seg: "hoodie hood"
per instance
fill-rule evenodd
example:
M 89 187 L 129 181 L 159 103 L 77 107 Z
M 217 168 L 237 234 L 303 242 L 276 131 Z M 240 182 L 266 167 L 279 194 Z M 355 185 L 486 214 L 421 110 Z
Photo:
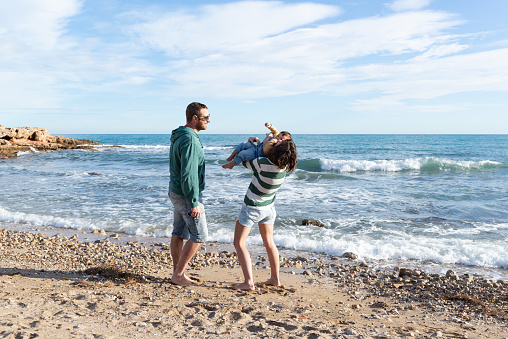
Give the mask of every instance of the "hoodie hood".
M 176 129 L 172 131 L 171 138 L 171 143 L 173 143 L 179 139 L 180 138 L 185 136 L 187 138 L 195 136 L 196 137 L 198 136 L 196 132 L 192 129 L 187 127 L 181 126 Z
M 181 141 L 180 142 L 194 138 L 198 140 L 201 147 L 203 147 L 200 139 L 197 132 L 193 130 L 194 129 L 187 127 L 181 126 L 176 129 L 172 131 L 171 137 L 170 140 L 171 140 L 171 144 L 173 144 L 177 141 Z

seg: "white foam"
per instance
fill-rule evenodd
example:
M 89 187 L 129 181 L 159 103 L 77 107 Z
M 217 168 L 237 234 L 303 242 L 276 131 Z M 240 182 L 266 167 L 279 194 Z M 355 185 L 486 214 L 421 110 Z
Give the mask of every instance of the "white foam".
M 424 235 L 415 235 L 402 232 L 395 232 L 377 239 L 369 234 L 339 234 L 334 230 L 312 227 L 313 228 L 293 227 L 288 230 L 275 232 L 274 238 L 277 245 L 289 249 L 316 252 L 339 256 L 346 252 L 354 252 L 360 258 L 382 260 L 409 260 L 430 261 L 445 264 L 457 264 L 496 268 L 508 268 L 508 248 L 503 240 L 495 241 L 484 241 L 469 239 L 455 239 L 447 237 L 436 237 L 430 238 Z M 256 244 L 262 244 L 259 239 Z
M 217 146 L 204 146 L 204 150 L 207 151 L 212 151 L 229 150 L 234 149 L 234 147 L 230 146 L 219 147 Z
M 491 165 L 502 165 L 499 162 L 487 160 L 477 161 L 457 161 L 449 159 L 444 159 L 428 157 L 424 158 L 419 158 L 399 160 L 342 160 L 320 159 L 321 167 L 324 170 L 344 172 L 371 171 L 396 172 L 406 170 L 420 170 L 425 168 L 441 170 L 460 169 L 479 169 Z
M 32 225 L 48 226 L 52 226 L 62 228 L 79 229 L 77 230 L 86 229 L 96 229 L 100 228 L 88 220 L 81 219 L 77 218 L 65 218 L 48 215 L 41 215 L 19 212 L 12 212 L 0 207 L 0 221 L 6 222 L 27 224 Z

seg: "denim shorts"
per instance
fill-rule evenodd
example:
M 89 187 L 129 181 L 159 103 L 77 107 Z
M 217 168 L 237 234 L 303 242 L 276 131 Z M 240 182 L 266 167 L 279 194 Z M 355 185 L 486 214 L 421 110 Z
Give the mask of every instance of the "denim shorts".
M 174 219 L 172 235 L 195 242 L 201 243 L 206 241 L 208 236 L 207 225 L 204 207 L 202 203 L 202 196 L 199 197 L 199 206 L 201 210 L 201 216 L 198 218 L 194 218 L 190 216 L 191 210 L 191 205 L 184 196 L 175 193 L 169 190 L 169 197 L 174 207 Z
M 268 209 L 258 210 L 259 209 L 254 209 L 244 205 L 241 210 L 237 219 L 240 224 L 246 227 L 252 227 L 256 223 L 266 224 L 271 225 L 269 224 L 274 224 L 276 217 L 276 211 L 274 206 Z

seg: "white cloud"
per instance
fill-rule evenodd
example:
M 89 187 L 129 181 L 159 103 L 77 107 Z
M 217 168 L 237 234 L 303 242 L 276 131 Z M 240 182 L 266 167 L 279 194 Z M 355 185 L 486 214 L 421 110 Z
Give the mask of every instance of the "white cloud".
M 81 0 L 20 0 L 0 2 L 0 86 L 0 108 L 8 108 L 37 109 L 41 108 L 58 109 L 62 103 L 62 99 L 68 97 L 62 92 L 81 91 L 83 96 L 91 92 L 118 91 L 135 91 L 134 87 L 149 83 L 156 71 L 146 61 L 136 55 L 138 50 L 131 42 L 109 43 L 104 36 L 81 39 L 68 31 L 68 24 L 74 17 L 80 14 Z
M 68 19 L 79 12 L 81 5 L 81 1 L 75 0 L 17 0 L 15 1 L 4 1 L 0 2 L 0 41 L 2 45 L 9 45 L 14 48 L 22 46 L 25 51 L 30 50 L 34 51 L 56 49 L 62 48 L 61 44 L 62 42 L 61 37 Z
M 255 98 L 327 91 L 334 87 L 341 88 L 346 79 L 344 63 L 357 58 L 384 55 L 400 56 L 405 61 L 404 54 L 428 52 L 431 56 L 460 51 L 462 47 L 455 42 L 456 37 L 442 33 L 460 24 L 454 15 L 431 11 L 398 13 L 390 16 L 369 18 L 332 23 L 316 24 L 316 20 L 323 19 L 333 12 L 334 7 L 326 6 L 306 7 L 273 3 L 274 8 L 268 12 L 266 6 L 271 3 L 243 2 L 226 5 L 227 16 L 213 6 L 194 15 L 186 14 L 178 20 L 173 12 L 171 21 L 163 14 L 164 20 L 159 19 L 135 26 L 135 31 L 152 46 L 164 49 L 168 56 L 169 65 L 164 74 L 176 84 L 171 93 L 187 93 L 193 89 L 208 95 L 223 97 Z M 255 19 L 247 22 L 249 27 L 246 34 L 242 34 L 244 25 L 230 20 L 225 22 L 227 17 L 244 17 L 246 9 Z M 207 27 L 213 22 L 224 22 L 212 30 L 204 30 L 200 25 Z M 276 17 L 289 18 L 274 25 L 268 25 Z M 265 21 L 257 20 L 266 13 L 272 13 L 273 17 Z M 174 25 L 177 21 L 192 23 L 187 25 Z
M 396 0 L 391 3 L 387 4 L 388 7 L 395 11 L 402 11 L 419 10 L 429 5 L 430 4 L 430 0 Z
M 59 53 L 73 44 L 62 38 L 68 18 L 79 13 L 80 2 L 75 0 L 50 0 L 44 1 L 32 0 L 0 1 L 0 66 L 0 100 L 3 108 L 30 107 L 55 107 L 58 103 L 58 94 L 54 88 L 58 80 L 50 73 L 57 71 L 49 65 L 56 61 L 54 52 Z
M 416 59 L 403 64 L 381 65 L 372 65 L 351 69 L 351 77 L 364 79 L 361 83 L 356 85 L 351 91 L 361 91 L 382 93 L 378 97 L 368 100 L 357 101 L 354 106 L 358 109 L 372 110 L 376 107 L 380 107 L 398 109 L 406 100 L 425 100 L 438 98 L 450 94 L 473 92 L 508 92 L 508 48 L 490 51 L 451 56 L 435 59 Z
M 452 43 L 447 45 L 441 45 L 437 44 L 429 48 L 428 50 L 414 59 L 421 59 L 437 57 L 441 57 L 458 53 L 470 47 L 467 45 L 456 43 Z
M 249 48 L 250 44 L 256 44 L 263 40 L 324 19 L 336 16 L 342 12 L 338 7 L 311 3 L 293 4 L 287 4 L 277 1 L 243 1 L 219 5 L 210 5 L 201 7 L 197 10 L 152 14 L 154 18 L 132 27 L 133 31 L 141 36 L 147 43 L 155 48 L 165 51 L 168 55 L 177 56 L 198 57 L 211 51 L 220 51 L 224 53 L 243 51 Z

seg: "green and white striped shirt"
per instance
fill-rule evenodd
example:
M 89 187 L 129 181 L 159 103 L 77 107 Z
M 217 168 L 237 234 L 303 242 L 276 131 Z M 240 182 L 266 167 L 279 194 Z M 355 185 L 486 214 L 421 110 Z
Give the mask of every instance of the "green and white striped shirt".
M 253 171 L 252 179 L 244 199 L 244 203 L 249 207 L 255 209 L 268 209 L 273 206 L 276 196 L 277 191 L 285 179 L 286 171 L 282 169 L 280 169 L 266 158 L 258 158 L 243 162 L 242 165 Z

